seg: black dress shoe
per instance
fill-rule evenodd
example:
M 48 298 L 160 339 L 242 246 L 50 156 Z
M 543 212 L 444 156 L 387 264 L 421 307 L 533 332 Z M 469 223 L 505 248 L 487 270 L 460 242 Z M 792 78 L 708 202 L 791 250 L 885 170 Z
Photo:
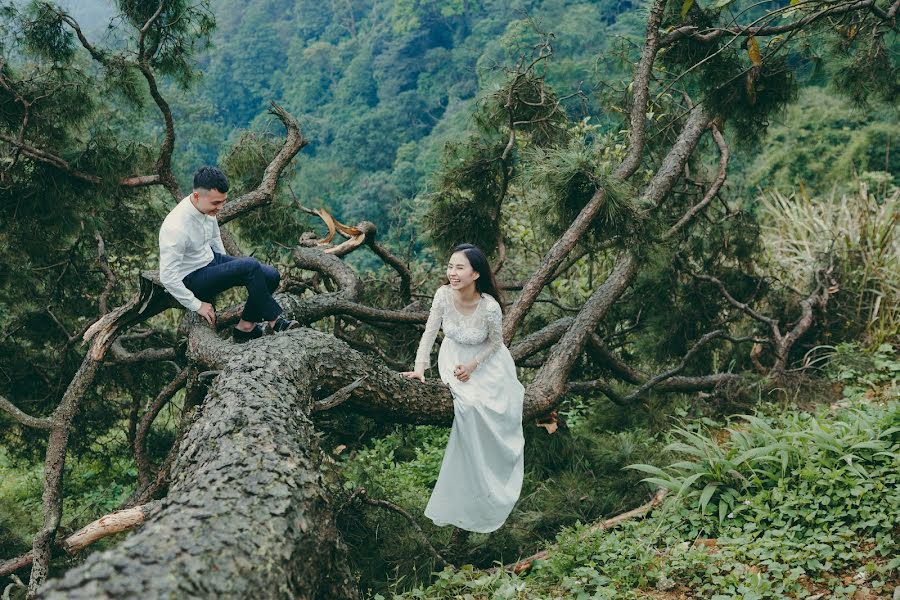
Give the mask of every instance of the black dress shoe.
M 280 316 L 274 321 L 274 324 L 270 328 L 273 333 L 285 331 L 298 328 L 300 325 L 298 321 L 286 319 Z
M 253 339 L 259 338 L 264 335 L 264 329 L 262 325 L 256 324 L 252 329 L 246 332 L 236 328 L 232 328 L 232 338 L 234 343 L 243 343 Z

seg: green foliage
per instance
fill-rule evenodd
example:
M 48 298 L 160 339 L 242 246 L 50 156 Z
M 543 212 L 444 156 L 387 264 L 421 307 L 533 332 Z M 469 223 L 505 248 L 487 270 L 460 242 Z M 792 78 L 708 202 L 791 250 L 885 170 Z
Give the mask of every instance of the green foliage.
M 734 138 L 741 146 L 750 147 L 759 142 L 768 127 L 771 116 L 783 109 L 797 97 L 797 86 L 793 72 L 784 54 L 768 56 L 760 65 L 729 38 L 727 44 L 724 39 L 709 43 L 688 38 L 679 41 L 660 55 L 662 62 L 678 73 L 690 69 L 689 79 L 698 89 L 714 114 L 719 115 L 734 132 Z M 716 23 L 716 16 L 695 8 L 692 13 L 692 22 L 703 27 Z M 757 53 L 774 54 L 784 43 L 780 40 L 772 40 L 773 48 L 757 49 Z M 751 44 L 756 45 L 756 40 L 750 37 Z
M 526 427 L 526 471 L 521 498 L 504 528 L 490 534 L 472 534 L 467 554 L 457 559 L 487 567 L 501 558 L 507 562 L 535 551 L 542 540 L 552 539 L 562 527 L 618 513 L 640 502 L 646 491 L 637 473 L 623 472 L 622 467 L 637 460 L 656 460 L 659 451 L 652 432 L 640 427 L 648 417 L 643 411 L 602 410 L 594 403 L 572 401 L 562 413 L 563 427 L 552 435 L 540 428 Z M 333 486 L 343 489 L 335 494 L 338 507 L 356 487 L 364 487 L 370 497 L 389 500 L 412 514 L 432 544 L 445 554 L 455 551 L 446 547 L 450 528 L 439 528 L 421 516 L 438 475 L 449 431 L 441 427 L 399 427 L 392 433 L 341 456 L 335 472 L 327 468 Z M 382 594 L 388 589 L 404 589 L 426 580 L 434 565 L 431 556 L 422 549 L 420 538 L 402 517 L 382 509 L 357 504 L 341 510 L 340 527 L 363 587 Z
M 52 5 L 36 0 L 32 0 L 25 8 L 26 19 L 22 31 L 24 45 L 27 50 L 47 60 L 55 63 L 66 64 L 73 58 L 75 49 L 74 34 L 64 23 L 60 15 Z
M 900 260 L 900 189 L 890 189 L 883 195 L 870 194 L 865 183 L 860 182 L 856 193 L 820 198 L 810 198 L 803 189 L 789 196 L 774 191 L 759 198 L 757 207 L 763 227 L 764 255 L 767 260 L 766 270 L 797 288 L 807 288 L 815 270 L 821 266 L 830 252 L 837 258 L 836 278 L 841 283 L 829 305 L 829 311 L 816 325 L 831 342 L 862 338 L 873 348 L 886 341 L 896 340 L 900 329 L 900 271 L 896 267 Z
M 895 37 L 886 39 L 884 35 L 873 38 L 859 34 L 861 28 L 871 26 L 854 18 L 834 28 L 832 37 L 833 55 L 830 67 L 834 74 L 831 84 L 859 107 L 870 108 L 874 101 L 882 101 L 895 107 L 900 93 L 900 70 L 893 65 L 890 56 L 895 55 L 900 45 Z
M 75 341 L 90 321 L 98 317 L 98 299 L 107 281 L 97 264 L 97 234 L 104 239 L 107 258 L 118 279 L 108 302 L 113 308 L 133 291 L 140 269 L 154 268 L 157 227 L 168 209 L 165 193 L 155 188 L 123 188 L 116 183 L 125 176 L 152 173 L 158 150 L 142 109 L 150 93 L 144 80 L 136 73 L 133 58 L 138 32 L 128 27 L 116 28 L 112 48 L 105 48 L 93 39 L 102 60 L 95 61 L 73 36 L 71 24 L 54 4 L 30 1 L 24 8 L 4 2 L 2 27 L 5 59 L 2 66 L 4 85 L 0 86 L 0 131 L 13 140 L 24 134 L 24 143 L 38 150 L 20 150 L 5 141 L 0 148 L 0 327 L 0 367 L 4 374 L 0 392 L 30 414 L 47 415 L 53 410 L 81 361 L 83 349 Z M 74 457 L 88 450 L 92 439 L 103 437 L 127 409 L 121 395 L 124 387 L 136 397 L 157 392 L 166 367 L 137 370 L 126 367 L 115 373 L 122 378 L 112 382 L 102 375 L 87 396 L 76 422 L 80 435 L 74 435 L 69 447 Z M 157 60 L 173 64 L 191 59 L 189 50 L 202 41 L 212 23 L 204 21 L 204 3 L 168 3 L 160 21 L 148 30 L 147 47 L 155 71 L 187 79 L 194 71 L 170 71 Z M 22 429 L 4 414 L 0 416 L 0 438 L 11 456 L 30 458 L 41 455 L 46 432 Z M 34 159 L 33 153 L 55 155 L 54 164 Z
M 186 0 L 167 0 L 157 15 L 160 4 L 141 0 L 117 0 L 117 4 L 124 21 L 139 31 L 146 28 L 144 43 L 149 58 L 148 62 L 156 73 L 173 77 L 180 84 L 186 87 L 195 77 L 193 61 L 198 51 L 204 49 L 210 34 L 215 29 L 215 19 L 211 11 L 209 0 L 194 2 Z
M 598 243 L 616 236 L 625 236 L 633 233 L 638 226 L 639 217 L 636 209 L 634 190 L 626 183 L 620 182 L 612 177 L 613 166 L 606 144 L 599 141 L 589 145 L 583 138 L 573 137 L 567 145 L 547 148 L 535 147 L 528 156 L 523 185 L 541 189 L 546 193 L 552 212 L 545 224 L 551 236 L 557 237 L 564 231 L 598 190 L 603 190 L 604 198 L 601 208 L 591 225 L 591 237 L 588 243 Z
M 887 343 L 882 344 L 874 350 L 867 352 L 862 352 L 857 343 L 842 343 L 835 346 L 822 347 L 828 351 L 820 359 L 827 360 L 826 373 L 831 380 L 841 384 L 843 398 L 852 402 L 883 399 L 887 400 L 900 397 L 900 354 L 895 347 Z
M 900 503 L 897 463 L 900 452 L 900 403 L 894 400 L 884 404 L 858 403 L 835 410 L 823 407 L 814 414 L 791 411 L 782 414 L 747 416 L 723 433 L 703 433 L 697 423 L 678 429 L 670 449 L 684 457 L 663 470 L 647 464 L 634 467 L 656 475 L 648 480 L 672 489 L 664 505 L 644 521 L 628 521 L 609 531 L 592 531 L 580 524 L 564 529 L 550 548 L 548 558 L 538 561 L 526 575 L 478 571 L 469 566 L 441 571 L 429 587 L 419 587 L 393 597 L 438 599 L 472 597 L 513 598 L 640 598 L 662 593 L 721 599 L 805 597 L 818 592 L 831 592 L 833 597 L 848 598 L 860 588 L 888 594 L 900 581 L 900 540 L 896 539 L 895 520 Z
M 124 448 L 119 447 L 111 463 L 104 460 L 87 457 L 67 461 L 64 479 L 64 504 L 61 528 L 62 533 L 74 531 L 95 519 L 118 509 L 133 490 L 136 477 L 136 470 L 132 459 L 125 457 Z M 12 459 L 0 448 L 0 555 L 7 557 L 16 556 L 29 550 L 32 536 L 40 529 L 43 519 L 41 503 L 43 464 L 39 463 L 28 464 Z M 109 449 L 121 445 L 122 439 L 112 436 L 102 440 L 96 440 L 95 451 L 103 444 Z M 114 544 L 117 540 L 105 540 L 99 548 Z
M 231 227 L 236 232 L 241 243 L 250 245 L 257 250 L 259 259 L 266 258 L 271 263 L 279 255 L 283 260 L 288 255 L 289 249 L 275 245 L 278 240 L 290 241 L 298 238 L 300 232 L 308 228 L 309 220 L 293 201 L 288 190 L 281 188 L 276 193 L 271 203 L 245 215 Z M 224 150 L 218 163 L 228 176 L 231 189 L 228 196 L 234 200 L 243 190 L 252 190 L 258 186 L 268 165 L 283 146 L 282 132 L 276 133 L 265 130 L 248 130 L 241 133 L 237 140 L 228 148 Z
M 460 242 L 473 243 L 492 255 L 500 240 L 501 206 L 507 195 L 511 181 L 516 175 L 518 147 L 544 148 L 559 144 L 566 139 L 566 115 L 556 96 L 536 71 L 538 62 L 546 60 L 545 46 L 540 45 L 531 65 L 517 68 L 508 74 L 505 84 L 494 93 L 481 99 L 472 118 L 472 130 L 464 143 L 448 143 L 445 148 L 445 167 L 436 179 L 436 191 L 429 195 L 430 205 L 424 222 L 436 249 L 442 254 Z
M 454 245 L 465 242 L 473 243 L 491 255 L 497 247 L 500 229 L 500 205 L 509 175 L 506 171 L 507 167 L 499 158 L 504 146 L 499 143 L 492 146 L 485 146 L 470 138 L 467 144 L 447 146 L 447 169 L 443 174 L 442 189 L 432 195 L 430 205 L 426 218 L 426 227 L 437 251 L 441 254 L 448 252 Z
M 853 108 L 847 101 L 816 86 L 803 87 L 796 103 L 790 106 L 783 117 L 771 126 L 763 150 L 745 155 L 737 155 L 729 180 L 735 182 L 738 194 L 754 194 L 761 189 L 777 189 L 785 192 L 799 187 L 805 189 L 809 196 L 818 196 L 854 192 L 858 190 L 857 177 L 874 188 L 880 179 L 885 178 L 895 186 L 899 184 L 900 158 L 888 150 L 900 136 L 900 130 L 894 109 L 874 106 L 868 111 Z

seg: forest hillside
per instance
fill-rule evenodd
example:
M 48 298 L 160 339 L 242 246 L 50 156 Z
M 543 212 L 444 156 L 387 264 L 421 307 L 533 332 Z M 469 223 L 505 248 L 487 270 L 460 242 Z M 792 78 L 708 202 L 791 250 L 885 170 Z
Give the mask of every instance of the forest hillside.
M 701 1 L 283 0 L 0 0 L 0 589 L 4 599 L 128 597 L 499 598 L 900 598 L 900 113 L 896 0 Z M 448 446 L 455 399 L 432 366 L 422 382 L 399 375 L 410 369 L 452 246 L 473 242 L 486 252 L 504 304 L 499 332 L 523 384 L 524 482 L 514 509 L 500 530 L 464 535 L 436 526 L 423 514 Z M 275 298 L 300 327 L 238 345 L 231 341 L 246 295 L 241 287 L 218 295 L 213 328 L 177 303 L 160 282 L 158 232 L 164 217 L 191 189 L 196 168 L 219 164 L 232 186 L 217 220 L 227 252 L 275 266 L 281 275 Z

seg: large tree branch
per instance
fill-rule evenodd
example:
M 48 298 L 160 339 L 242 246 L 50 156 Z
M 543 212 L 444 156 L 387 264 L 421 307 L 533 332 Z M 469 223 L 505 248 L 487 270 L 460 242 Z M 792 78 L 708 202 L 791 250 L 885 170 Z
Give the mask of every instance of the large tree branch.
M 643 207 L 645 213 L 659 205 L 671 191 L 676 182 L 683 174 L 683 170 L 701 137 L 709 125 L 712 116 L 704 103 L 690 109 L 682 130 L 672 145 L 652 178 L 643 191 L 639 203 Z
M 714 140 L 719 150 L 720 157 L 717 175 L 715 179 L 700 202 L 690 208 L 662 237 L 663 240 L 668 240 L 687 225 L 691 220 L 713 200 L 724 184 L 727 176 L 727 166 L 729 158 L 729 153 L 727 145 L 718 125 L 713 122 L 710 126 Z
M 690 273 L 698 279 L 708 281 L 716 285 L 729 303 L 758 321 L 768 326 L 772 335 L 775 361 L 769 372 L 770 377 L 778 376 L 783 373 L 786 368 L 790 350 L 798 339 L 809 330 L 814 321 L 814 311 L 817 307 L 824 311 L 826 307 L 832 290 L 835 283 L 830 279 L 834 264 L 830 264 L 826 267 L 817 269 L 815 274 L 816 284 L 812 292 L 800 302 L 800 316 L 797 321 L 787 334 L 781 334 L 781 324 L 778 319 L 764 315 L 755 310 L 745 303 L 740 302 L 730 294 L 721 280 L 715 277 L 700 273 Z M 759 367 L 758 355 L 751 356 Z
M 246 212 L 268 204 L 273 200 L 279 176 L 300 149 L 307 145 L 308 141 L 302 136 L 298 121 L 293 116 L 280 106 L 272 102 L 270 112 L 278 117 L 288 131 L 283 146 L 266 168 L 261 181 L 257 188 L 225 204 L 218 216 L 219 225 L 225 224 Z
M 547 359 L 526 389 L 526 403 L 538 407 L 544 407 L 538 414 L 548 411 L 557 403 L 566 390 L 566 383 L 570 372 L 582 350 L 587 339 L 600 321 L 631 283 L 637 272 L 637 258 L 629 251 L 623 251 L 617 258 L 612 271 L 605 281 L 595 290 L 574 319 L 573 323 L 552 349 Z
M 182 194 L 173 172 L 171 163 L 175 141 L 175 128 L 171 108 L 160 92 L 145 45 L 146 34 L 162 13 L 166 0 L 160 0 L 157 9 L 139 30 L 137 67 L 147 82 L 150 94 L 162 116 L 165 129 L 165 135 L 155 165 L 155 169 L 161 183 L 169 192 L 176 202 L 182 200 Z
M 333 520 L 332 511 L 318 466 L 319 453 L 316 435 L 308 414 L 316 398 L 310 391 L 316 387 L 320 353 L 326 357 L 326 367 L 337 369 L 335 345 L 340 354 L 355 353 L 329 335 L 307 330 L 296 330 L 238 345 L 218 339 L 213 331 L 190 314 L 184 317 L 189 327 L 188 355 L 193 362 L 221 368 L 199 412 L 180 444 L 168 493 L 143 527 L 115 549 L 89 556 L 85 563 L 68 571 L 62 579 L 50 582 L 40 592 L 46 598 L 92 598 L 114 594 L 124 597 L 249 596 L 268 598 L 291 596 L 353 598 L 358 592 L 342 558 L 345 552 Z
M 610 275 L 594 292 L 582 308 L 572 325 L 550 352 L 549 357 L 526 390 L 526 397 L 533 406 L 541 406 L 548 410 L 556 404 L 566 389 L 566 381 L 589 336 L 632 281 L 638 269 L 636 256 L 631 249 L 620 252 Z M 656 205 L 660 203 L 681 175 L 683 168 L 711 119 L 703 106 L 699 106 L 692 111 L 678 137 L 640 198 L 643 205 Z
M 92 342 L 81 365 L 69 384 L 59 404 L 50 418 L 52 422 L 45 458 L 43 491 L 42 495 L 43 513 L 43 525 L 33 538 L 32 553 L 34 557 L 28 595 L 33 596 L 48 574 L 53 540 L 60 522 L 62 508 L 61 490 L 68 440 L 72 421 L 87 390 L 92 385 L 100 363 L 121 331 L 164 310 L 173 300 L 166 294 L 160 294 L 156 287 L 142 278 L 140 293 L 125 305 L 103 316 L 85 332 L 85 341 Z
M 182 193 L 172 171 L 171 161 L 175 142 L 175 131 L 171 108 L 160 92 L 155 76 L 146 57 L 139 57 L 138 68 L 147 82 L 151 96 L 158 108 L 162 116 L 166 132 L 155 165 L 156 174 L 158 175 L 160 184 L 164 186 L 176 202 L 182 200 Z
M 539 266 L 525 284 L 519 297 L 504 317 L 503 332 L 504 342 L 509 345 L 527 313 L 531 308 L 552 274 L 582 237 L 606 200 L 606 189 L 599 188 L 563 234 L 553 245 L 544 257 Z M 645 127 L 649 93 L 649 83 L 659 44 L 659 27 L 667 0 L 654 0 L 647 26 L 647 37 L 635 77 L 634 88 L 634 100 L 630 116 L 629 148 L 626 157 L 614 173 L 614 178 L 622 182 L 634 173 L 641 161 L 645 139 Z
M 47 418 L 35 417 L 28 414 L 21 410 L 6 398 L 0 395 L 0 408 L 10 415 L 21 424 L 33 428 L 49 430 L 53 425 L 52 420 Z
M 747 25 L 741 25 L 703 29 L 693 25 L 687 25 L 679 27 L 663 36 L 660 45 L 665 47 L 685 38 L 691 38 L 705 42 L 711 42 L 726 35 L 753 37 L 762 37 L 778 35 L 801 29 L 825 17 L 836 16 L 858 11 L 875 8 L 875 0 L 859 0 L 850 2 L 820 3 L 824 8 L 811 13 L 801 19 L 780 25 L 767 25 L 763 26 Z M 888 21 L 892 18 L 889 14 L 884 14 L 884 20 Z M 770 18 L 769 13 L 762 18 Z
M 666 5 L 666 0 L 654 0 L 650 10 L 647 26 L 645 42 L 635 76 L 633 84 L 633 91 L 634 97 L 630 117 L 630 122 L 628 150 L 626 157 L 614 173 L 615 178 L 622 180 L 628 179 L 637 169 L 641 161 L 645 141 L 646 119 L 649 97 L 649 88 L 653 67 L 660 44 L 659 33 L 659 28 Z

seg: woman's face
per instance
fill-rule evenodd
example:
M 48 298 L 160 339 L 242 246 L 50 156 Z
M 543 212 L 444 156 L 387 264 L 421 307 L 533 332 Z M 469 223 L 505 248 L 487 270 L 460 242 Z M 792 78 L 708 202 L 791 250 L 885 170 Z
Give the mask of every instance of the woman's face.
M 452 288 L 458 290 L 462 290 L 474 285 L 480 274 L 473 269 L 466 255 L 463 251 L 459 251 L 452 254 L 448 262 L 447 270 L 446 274 Z

